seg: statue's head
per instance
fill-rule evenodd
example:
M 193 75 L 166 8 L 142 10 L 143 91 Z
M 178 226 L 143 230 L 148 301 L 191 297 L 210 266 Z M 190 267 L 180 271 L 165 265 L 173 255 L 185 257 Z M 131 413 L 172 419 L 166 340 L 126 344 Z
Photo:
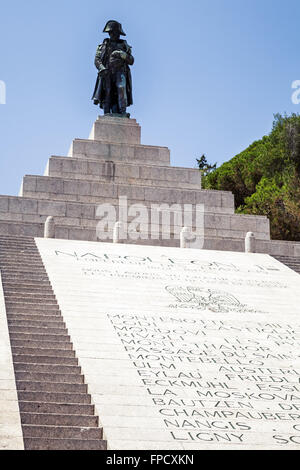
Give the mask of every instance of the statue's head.
M 126 36 L 125 32 L 123 31 L 121 23 L 118 22 L 114 20 L 109 20 L 106 24 L 104 29 L 103 32 L 105 32 L 109 33 L 110 37 L 113 39 L 117 39 L 121 36 L 119 35 Z

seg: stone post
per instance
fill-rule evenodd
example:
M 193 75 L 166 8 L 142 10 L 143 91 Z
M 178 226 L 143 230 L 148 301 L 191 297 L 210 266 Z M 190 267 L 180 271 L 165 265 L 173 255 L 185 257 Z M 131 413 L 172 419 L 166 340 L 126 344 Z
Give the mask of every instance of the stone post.
M 47 218 L 44 227 L 44 238 L 55 238 L 55 228 L 54 217 L 50 216 L 48 217 Z
M 124 227 L 122 222 L 119 221 L 115 223 L 113 231 L 113 243 L 119 243 L 123 240 L 124 236 Z
M 190 240 L 191 232 L 190 234 L 190 229 L 187 227 L 183 227 L 180 233 L 180 248 L 188 248 L 188 241 Z
M 249 232 L 246 234 L 245 241 L 245 252 L 248 253 L 255 253 L 255 236 L 253 232 Z

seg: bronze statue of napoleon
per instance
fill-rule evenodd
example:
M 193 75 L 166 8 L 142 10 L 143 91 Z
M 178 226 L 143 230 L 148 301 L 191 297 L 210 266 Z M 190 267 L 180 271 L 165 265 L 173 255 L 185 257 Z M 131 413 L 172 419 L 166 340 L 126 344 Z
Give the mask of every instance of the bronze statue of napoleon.
M 130 117 L 126 112 L 126 108 L 133 104 L 132 93 L 132 83 L 131 74 L 129 66 L 134 64 L 134 59 L 131 53 L 131 48 L 124 39 L 120 39 L 120 36 L 126 36 L 120 23 L 114 20 L 109 20 L 103 31 L 109 34 L 109 38 L 104 39 L 103 43 L 98 46 L 95 58 L 95 65 L 98 70 L 98 75 L 93 96 L 94 104 L 99 105 L 104 111 L 104 115 L 115 115 L 123 117 Z

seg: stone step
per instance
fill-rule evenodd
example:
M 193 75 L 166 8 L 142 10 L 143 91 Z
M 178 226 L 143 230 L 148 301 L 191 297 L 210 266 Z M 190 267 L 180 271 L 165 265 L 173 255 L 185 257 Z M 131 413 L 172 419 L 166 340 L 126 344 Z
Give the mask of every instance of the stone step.
M 12 353 L 15 355 L 19 354 L 34 356 L 62 357 L 75 358 L 75 351 L 71 350 L 59 349 L 55 348 L 51 349 L 42 347 L 43 343 L 41 343 L 41 347 L 40 348 L 18 347 L 12 346 Z
M 43 263 L 33 262 L 29 261 L 27 257 L 19 256 L 18 259 L 14 259 L 13 255 L 9 255 L 9 259 L 5 260 L 0 255 L 0 263 L 3 268 L 8 272 L 26 272 L 36 274 L 41 274 L 43 271 L 45 274 L 45 268 Z
M 26 266 L 31 266 L 39 269 L 44 266 L 42 259 L 32 252 L 23 252 L 18 248 L 14 248 L 4 247 L 0 240 L 0 262 L 4 264 L 8 267 L 20 266 L 22 268 L 26 267 L 21 263 L 26 260 Z
M 20 256 L 26 256 L 35 259 L 37 259 L 36 248 L 36 244 L 31 244 L 25 243 L 23 244 L 18 242 L 14 243 L 11 243 L 0 239 L 0 255 L 4 256 L 11 253 L 16 254 Z
M 4 274 L 2 277 L 3 284 L 7 288 L 8 292 L 15 292 L 19 295 L 26 294 L 24 295 L 35 294 L 41 294 L 44 292 L 45 295 L 54 295 L 52 287 L 49 281 L 45 280 L 27 279 L 25 276 L 20 279 L 16 279 L 15 277 L 8 276 Z
M 8 314 L 29 314 L 42 315 L 44 314 L 61 316 L 61 313 L 58 307 L 54 308 L 43 309 L 43 306 L 39 307 L 37 304 L 35 309 L 31 305 L 24 303 L 19 303 L 19 306 L 14 306 L 10 304 L 6 305 L 6 310 Z
M 20 252 L 21 253 L 25 253 L 29 248 L 32 252 L 36 247 L 35 240 L 31 237 L 27 237 L 27 239 L 22 239 L 21 235 L 16 235 L 18 234 L 13 235 L 14 238 L 9 239 L 9 236 L 2 234 L 0 236 L 0 250 L 1 250 L 3 246 L 13 249 L 13 248 L 17 247 Z M 6 196 L 1 196 L 2 202 L 8 202 L 8 200 L 4 201 Z M 12 197 L 15 202 L 15 196 L 8 196 L 8 198 Z M 34 254 L 36 257 L 37 253 L 36 252 L 32 254 Z
M 10 260 L 11 261 L 4 261 L 0 259 L 0 263 L 2 267 L 5 271 L 7 273 L 11 273 L 22 274 L 22 273 L 36 275 L 42 276 L 40 275 L 45 274 L 45 269 L 43 265 L 39 264 L 40 265 L 29 263 L 25 258 L 24 260 L 21 258 L 18 263 L 15 263 Z
M 32 275 L 25 276 L 23 275 L 7 274 L 3 273 L 2 280 L 3 278 L 4 283 L 11 283 L 20 284 L 21 286 L 30 284 L 37 285 L 46 285 L 51 286 L 50 282 L 46 276 L 40 277 L 35 277 Z
M 193 189 L 197 189 L 201 188 L 201 172 L 197 169 L 152 165 L 134 163 L 108 162 L 93 160 L 95 161 L 87 161 L 83 159 L 66 157 L 53 156 L 49 159 L 45 175 L 47 176 L 80 179 L 87 181 L 101 181 L 106 182 L 110 180 L 122 184 L 158 186 Z
M 6 286 L 4 286 L 5 290 L 5 299 L 7 304 L 11 305 L 16 304 L 16 308 L 24 305 L 27 309 L 34 305 L 39 308 L 43 305 L 41 301 L 42 301 L 42 294 L 38 292 L 38 297 L 35 298 L 34 295 L 30 294 L 30 293 L 7 291 Z M 46 305 L 50 305 L 54 306 L 59 307 L 56 298 L 50 293 L 45 295 L 45 301 Z M 53 316 L 57 314 L 56 312 L 53 312 Z M 17 285 L 14 289 L 17 290 Z M 46 310 L 44 314 L 47 314 Z
M 33 247 L 29 252 L 28 249 L 24 250 L 19 246 L 15 247 L 10 246 L 9 244 L 5 244 L 4 242 L 0 240 L 0 259 L 14 260 L 14 259 L 18 260 L 22 258 L 26 259 L 30 264 L 30 262 L 43 264 L 42 260 L 34 250 L 37 246 Z M 1 197 L 0 195 L 0 199 L 1 201 Z
M 118 117 L 106 116 L 98 116 L 97 120 L 94 123 L 88 139 L 99 141 L 130 144 L 134 144 L 137 145 L 141 143 L 141 128 L 139 124 L 136 120 L 132 118 L 126 119 Z
M 32 297 L 33 303 L 36 295 L 38 299 L 44 295 L 48 298 L 56 299 L 53 293 L 52 287 L 47 285 L 39 287 L 34 284 L 23 284 L 19 286 L 17 282 L 12 283 L 3 281 L 3 285 L 5 292 L 11 300 L 11 296 L 16 296 L 16 299 L 21 296 L 28 298 Z
M 118 206 L 119 198 L 125 195 L 127 196 L 129 205 L 135 201 L 145 204 L 161 203 L 176 204 L 204 204 L 209 207 L 219 212 L 234 213 L 234 199 L 232 193 L 225 191 L 201 190 L 201 186 L 197 189 L 165 187 L 163 183 L 159 186 L 123 184 L 112 181 L 96 181 L 82 180 L 58 177 L 40 176 L 27 175 L 23 177 L 22 194 L 23 197 L 44 200 L 72 202 L 87 202 L 92 203 L 111 202 L 115 201 L 114 205 Z M 217 209 L 223 207 L 223 212 Z M 53 212 L 51 215 L 56 216 Z M 37 215 L 36 211 L 33 215 Z
M 48 335 L 66 336 L 66 331 L 65 329 L 48 327 L 44 328 L 41 327 L 19 326 L 10 325 L 10 331 L 12 334 L 19 333 L 35 334 Z
M 293 266 L 298 267 L 300 266 L 300 263 L 299 262 L 295 262 L 290 260 L 282 260 L 282 262 L 288 263 L 288 264 Z
M 16 297 L 21 296 L 27 299 L 27 298 L 31 298 L 34 300 L 35 298 L 39 299 L 43 297 L 43 295 L 46 300 L 52 298 L 50 299 L 56 298 L 51 288 L 46 287 L 44 288 L 38 288 L 33 286 L 32 288 L 26 287 L 20 288 L 19 289 L 17 285 L 11 286 L 7 286 L 7 283 L 5 286 L 5 295 L 9 297 Z
M 29 261 L 31 260 L 41 262 L 42 264 L 42 261 L 38 254 L 34 250 L 36 249 L 36 245 L 35 242 L 31 249 L 29 253 L 27 249 L 22 249 L 18 243 L 15 247 L 9 243 L 5 242 L 2 240 L 0 240 L 0 258 L 8 256 L 8 254 L 11 256 L 15 256 L 16 258 L 21 257 L 27 257 Z M 0 196 L 1 199 L 4 196 Z
M 6 282 L 2 282 L 5 287 L 5 293 L 9 295 L 20 295 L 22 294 L 26 296 L 29 295 L 33 295 L 42 296 L 44 292 L 45 296 L 53 296 L 53 290 L 51 286 L 45 285 L 44 287 L 40 287 L 36 285 L 31 284 L 24 284 L 19 286 L 15 283 L 11 284 Z
M 21 319 L 15 318 L 11 319 L 9 313 L 8 320 L 8 324 L 13 327 L 21 327 L 26 326 L 24 327 L 46 328 L 50 328 L 51 330 L 55 329 L 59 329 L 64 330 L 66 329 L 65 323 L 61 321 L 50 321 L 41 319 L 37 320 Z M 15 317 L 20 316 L 22 316 L 22 314 L 16 314 Z M 57 317 L 61 320 L 63 319 L 59 316 Z M 49 317 L 52 318 L 54 317 Z
M 0 241 L 0 262 L 9 267 L 19 267 L 19 266 L 24 268 L 24 262 L 26 262 L 26 266 L 35 268 L 40 268 L 44 266 L 43 262 L 40 257 L 36 257 L 32 254 L 28 253 L 23 253 L 18 249 L 3 248 Z
M 76 158 L 108 161 L 118 161 L 135 163 L 139 162 L 142 164 L 168 166 L 170 165 L 170 150 L 166 147 L 119 143 L 102 142 L 97 140 L 85 139 L 74 139 L 71 145 L 68 157 Z
M 24 293 L 27 294 L 41 294 L 43 291 L 47 295 L 53 294 L 53 290 L 51 285 L 49 281 L 40 281 L 32 280 L 24 278 L 20 281 L 16 281 L 13 279 L 8 277 L 7 279 L 3 279 L 3 283 L 7 288 L 10 291 L 16 292 L 20 294 Z
M 45 293 L 50 292 L 54 293 L 53 292 L 53 290 L 49 280 L 44 280 L 39 282 L 33 281 L 27 281 L 23 279 L 23 281 L 17 282 L 2 279 L 3 283 L 7 289 L 18 289 L 18 291 L 22 292 L 22 290 L 26 291 L 31 290 L 35 292 L 41 292 L 45 291 Z
M 2 269 L 4 277 L 7 278 L 7 283 L 9 279 L 21 278 L 21 285 L 25 284 L 36 285 L 37 283 L 41 283 L 40 287 L 44 287 L 48 283 L 50 286 L 50 282 L 45 272 L 45 270 L 43 274 L 30 274 L 29 272 L 25 274 L 20 273 L 16 268 L 15 272 L 12 271 L 10 272 L 5 269 Z
M 298 264 L 294 264 L 288 261 L 282 261 L 282 263 L 293 269 L 299 269 L 300 267 L 300 265 Z
M 20 256 L 16 259 L 13 255 L 7 256 L 0 255 L 0 263 L 2 267 L 3 268 L 11 270 L 15 270 L 20 268 L 23 269 L 25 265 L 27 267 L 26 268 L 34 270 L 45 268 L 42 262 L 38 261 L 34 262 L 28 258 L 22 257 L 24 256 Z
M 23 255 L 28 256 L 32 256 L 32 257 L 36 256 L 36 250 L 35 252 L 36 246 L 34 242 L 34 244 L 19 242 L 13 243 L 6 240 L 0 239 L 0 254 L 4 255 L 8 253 L 17 253 L 21 256 Z M 15 196 L 14 199 L 16 198 Z
M 23 275 L 22 273 L 18 271 L 14 272 L 8 272 L 4 271 L 3 276 L 4 280 L 12 279 L 17 280 L 22 280 L 27 282 L 29 281 L 40 282 L 42 281 L 49 282 L 48 277 L 44 274 L 24 273 Z
M 21 421 L 22 425 L 26 424 L 39 425 L 45 425 L 49 426 L 53 425 L 58 426 L 75 426 L 94 427 L 98 427 L 99 423 L 99 419 L 97 416 L 85 415 L 78 415 L 58 414 L 36 413 L 20 412 Z
M 35 355 L 15 354 L 13 354 L 13 357 L 14 363 L 38 364 L 66 365 L 77 366 L 78 364 L 78 359 L 75 357 L 48 356 L 43 355 L 39 356 Z
M 33 381 L 40 382 L 40 381 L 57 383 L 78 384 L 84 384 L 84 379 L 83 375 L 79 374 L 78 372 L 74 374 L 54 373 L 37 372 L 23 371 L 15 371 L 15 376 L 17 381 Z
M 63 392 L 49 392 L 27 391 L 18 391 L 18 397 L 19 401 L 26 402 L 50 403 L 61 404 L 91 404 L 91 398 L 89 394 L 85 393 L 79 393 L 79 394 Z
M 34 293 L 27 291 L 29 292 L 20 292 L 16 286 L 15 290 L 11 290 L 5 289 L 5 297 L 9 302 L 12 301 L 20 302 L 20 301 L 24 302 L 39 303 L 44 300 L 44 302 L 48 303 L 52 302 L 57 302 L 55 297 L 53 294 L 49 293 L 50 294 L 42 293 Z
M 26 351 L 26 348 L 33 349 L 38 349 L 43 350 L 43 349 L 51 351 L 63 351 L 61 350 L 69 351 L 73 349 L 73 344 L 69 342 L 46 341 L 42 340 L 43 341 L 33 340 L 30 337 L 24 340 L 13 339 L 10 336 L 10 341 L 13 348 L 24 348 Z
M 6 240 L 10 242 L 15 242 L 19 241 L 28 242 L 34 243 L 34 239 L 32 237 L 28 236 L 19 236 L 15 234 L 16 235 L 11 236 L 5 235 L 1 235 L 0 237 L 1 241 L 2 239 Z
M 5 303 L 6 303 L 6 309 L 8 314 L 27 314 L 42 315 L 44 314 L 57 315 L 61 316 L 61 312 L 57 302 L 50 303 L 46 304 L 30 302 L 26 302 L 15 300 L 17 301 L 8 299 Z
M 20 412 L 40 413 L 55 414 L 91 415 L 94 415 L 94 405 L 88 404 L 51 403 L 44 403 L 24 401 L 19 401 Z
M 45 304 L 50 305 L 48 304 L 57 305 L 57 301 L 53 294 L 49 293 L 43 296 L 42 291 L 39 293 L 22 292 L 18 291 L 17 286 L 16 286 L 14 291 L 8 291 L 5 288 L 5 298 L 7 301 L 7 303 L 23 303 L 37 305 L 41 304 L 43 300 Z
M 28 239 L 22 239 L 22 235 L 14 235 L 14 239 L 8 240 L 6 237 L 6 240 L 0 239 L 0 245 L 1 247 L 6 245 L 11 249 L 17 248 L 20 253 L 27 253 L 29 252 L 36 256 L 36 254 L 37 256 L 35 239 L 31 237 L 25 237 Z M 15 196 L 12 196 L 14 199 L 15 200 Z
M 1 262 L 2 269 L 5 269 L 5 273 L 27 274 L 38 275 L 44 275 L 45 273 L 45 269 L 43 266 L 25 265 L 24 266 L 25 260 L 24 263 L 19 265 L 15 265 L 8 263 L 6 264 Z
M 22 280 L 17 281 L 13 279 L 2 279 L 2 283 L 4 287 L 10 291 L 16 291 L 20 294 L 23 292 L 28 293 L 26 292 L 38 293 L 40 294 L 44 292 L 46 294 L 53 294 L 53 290 L 51 285 L 49 281 L 40 281 L 40 282 L 29 280 Z
M 34 334 L 30 332 L 28 333 L 14 332 L 10 331 L 10 339 L 13 345 L 14 343 L 15 345 L 14 340 L 26 341 L 30 340 L 31 341 L 37 341 L 45 343 L 46 342 L 69 343 L 70 339 L 70 335 L 66 335 L 44 334 Z
M 32 237 L 28 236 L 19 236 L 15 235 L 13 236 L 2 235 L 0 236 L 0 240 L 2 240 L 7 241 L 11 243 L 15 243 L 18 241 L 26 242 L 30 243 L 35 244 L 34 240 Z
M 30 321 L 35 323 L 35 326 L 37 326 L 37 322 L 44 322 L 49 323 L 49 326 L 60 326 L 64 324 L 63 319 L 60 312 L 48 312 L 50 313 L 44 311 L 40 312 L 36 311 L 28 311 L 26 312 L 13 313 L 9 312 L 7 316 L 9 323 L 17 322 L 21 321 L 22 322 L 26 321 L 26 325 Z
M 25 438 L 30 437 L 53 438 L 60 439 L 81 439 L 85 440 L 90 439 L 96 440 L 98 439 L 102 440 L 103 433 L 101 428 L 95 428 L 72 426 L 62 426 L 48 425 L 44 426 L 40 425 L 22 425 L 23 435 Z
M 29 250 L 32 251 L 36 256 L 36 252 L 34 252 L 36 245 L 34 239 L 30 237 L 29 238 L 25 240 L 24 238 L 22 241 L 22 237 L 19 235 L 20 236 L 15 235 L 15 238 L 12 240 L 8 240 L 10 239 L 4 236 L 6 235 L 1 234 L 0 237 L 0 248 L 1 250 L 4 246 L 5 247 L 12 249 L 16 248 L 19 249 L 20 253 L 25 253 Z M 6 196 L 2 196 L 3 199 Z M 14 195 L 12 199 L 15 199 Z
M 43 261 L 39 257 L 36 251 L 36 245 L 35 241 L 34 244 L 29 246 L 28 244 L 24 245 L 24 247 L 23 247 L 18 243 L 12 244 L 6 241 L 0 239 L 0 256 L 6 256 L 8 252 L 10 254 L 14 254 L 17 256 L 25 256 L 31 259 L 36 260 Z M 14 201 L 15 200 L 16 196 L 13 196 Z M 0 196 L 1 200 L 4 196 Z
M 26 260 L 22 260 L 23 268 L 22 270 L 20 266 L 14 265 L 9 268 L 0 259 L 0 264 L 2 271 L 4 271 L 6 275 L 22 274 L 25 276 L 32 274 L 40 276 L 46 273 L 43 267 L 38 268 L 32 267 L 28 265 Z M 26 269 L 24 269 L 24 265 L 26 265 Z
M 32 269 L 28 270 L 23 270 L 16 268 L 12 269 L 8 269 L 0 263 L 2 271 L 4 272 L 4 276 L 5 278 L 16 277 L 22 278 L 25 280 L 32 280 L 37 281 L 45 279 L 47 279 L 46 274 L 45 276 L 45 271 L 41 269 L 40 272 L 36 270 Z
M 7 307 L 13 307 L 15 306 L 17 308 L 25 304 L 26 308 L 30 308 L 33 310 L 59 310 L 59 308 L 56 299 L 51 298 L 53 299 L 47 298 L 49 299 L 44 299 L 44 303 L 41 299 L 34 299 L 30 300 L 30 298 L 22 297 L 18 296 L 20 297 L 12 298 L 11 296 L 7 298 L 5 297 Z
M 277 260 L 291 269 L 297 273 L 300 274 L 300 259 L 299 257 L 283 256 L 274 256 L 276 255 L 272 256 Z
M 25 450 L 107 450 L 107 445 L 106 441 L 102 440 L 93 440 L 71 439 L 64 439 L 36 438 L 24 438 L 24 444 Z
M 62 325 L 61 324 L 65 326 L 65 324 L 61 315 L 61 314 L 54 313 L 56 314 L 48 314 L 47 312 L 43 312 L 43 314 L 37 314 L 34 310 L 33 313 L 26 313 L 28 314 L 20 313 L 9 313 L 7 314 L 8 322 L 20 321 L 24 322 L 25 321 L 31 321 L 36 323 L 38 322 L 42 323 L 45 322 L 51 326 L 60 325 Z
M 289 266 L 295 267 L 298 268 L 300 267 L 300 263 L 294 263 L 288 260 L 283 260 L 281 261 Z
M 45 271 L 44 268 L 40 267 L 39 268 L 31 266 L 27 266 L 22 268 L 17 266 L 12 266 L 8 267 L 1 263 L 2 269 L 3 270 L 4 270 L 6 275 L 22 275 L 26 276 L 30 275 L 39 276 L 45 275 Z M 23 262 L 26 263 L 26 261 Z
M 58 383 L 54 382 L 34 381 L 16 381 L 18 391 L 24 391 L 47 392 L 71 393 L 81 394 L 87 393 L 87 384 Z
M 19 259 L 24 257 L 29 262 L 42 262 L 42 260 L 37 256 L 35 251 L 35 247 L 22 249 L 19 245 L 12 245 L 8 243 L 6 243 L 0 240 L 0 258 L 6 259 L 6 258 L 10 260 L 11 258 L 19 260 Z
M 14 362 L 14 367 L 15 371 L 30 372 L 34 373 L 36 372 L 40 373 L 65 374 L 81 374 L 81 367 L 74 365 L 50 364 L 25 363 L 22 362 L 18 363 Z

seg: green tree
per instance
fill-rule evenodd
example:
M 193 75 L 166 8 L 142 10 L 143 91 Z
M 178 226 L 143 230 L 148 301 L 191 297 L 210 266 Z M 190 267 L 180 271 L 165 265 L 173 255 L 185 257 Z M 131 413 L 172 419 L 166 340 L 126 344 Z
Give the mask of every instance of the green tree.
M 270 218 L 271 232 L 272 238 L 276 239 L 295 240 L 300 241 L 300 117 L 297 113 L 290 116 L 277 114 L 274 118 L 273 126 L 270 134 L 257 141 L 253 142 L 248 148 L 225 163 L 212 171 L 208 171 L 203 174 L 202 185 L 204 189 L 228 190 L 234 192 L 236 211 L 240 213 L 266 215 Z

